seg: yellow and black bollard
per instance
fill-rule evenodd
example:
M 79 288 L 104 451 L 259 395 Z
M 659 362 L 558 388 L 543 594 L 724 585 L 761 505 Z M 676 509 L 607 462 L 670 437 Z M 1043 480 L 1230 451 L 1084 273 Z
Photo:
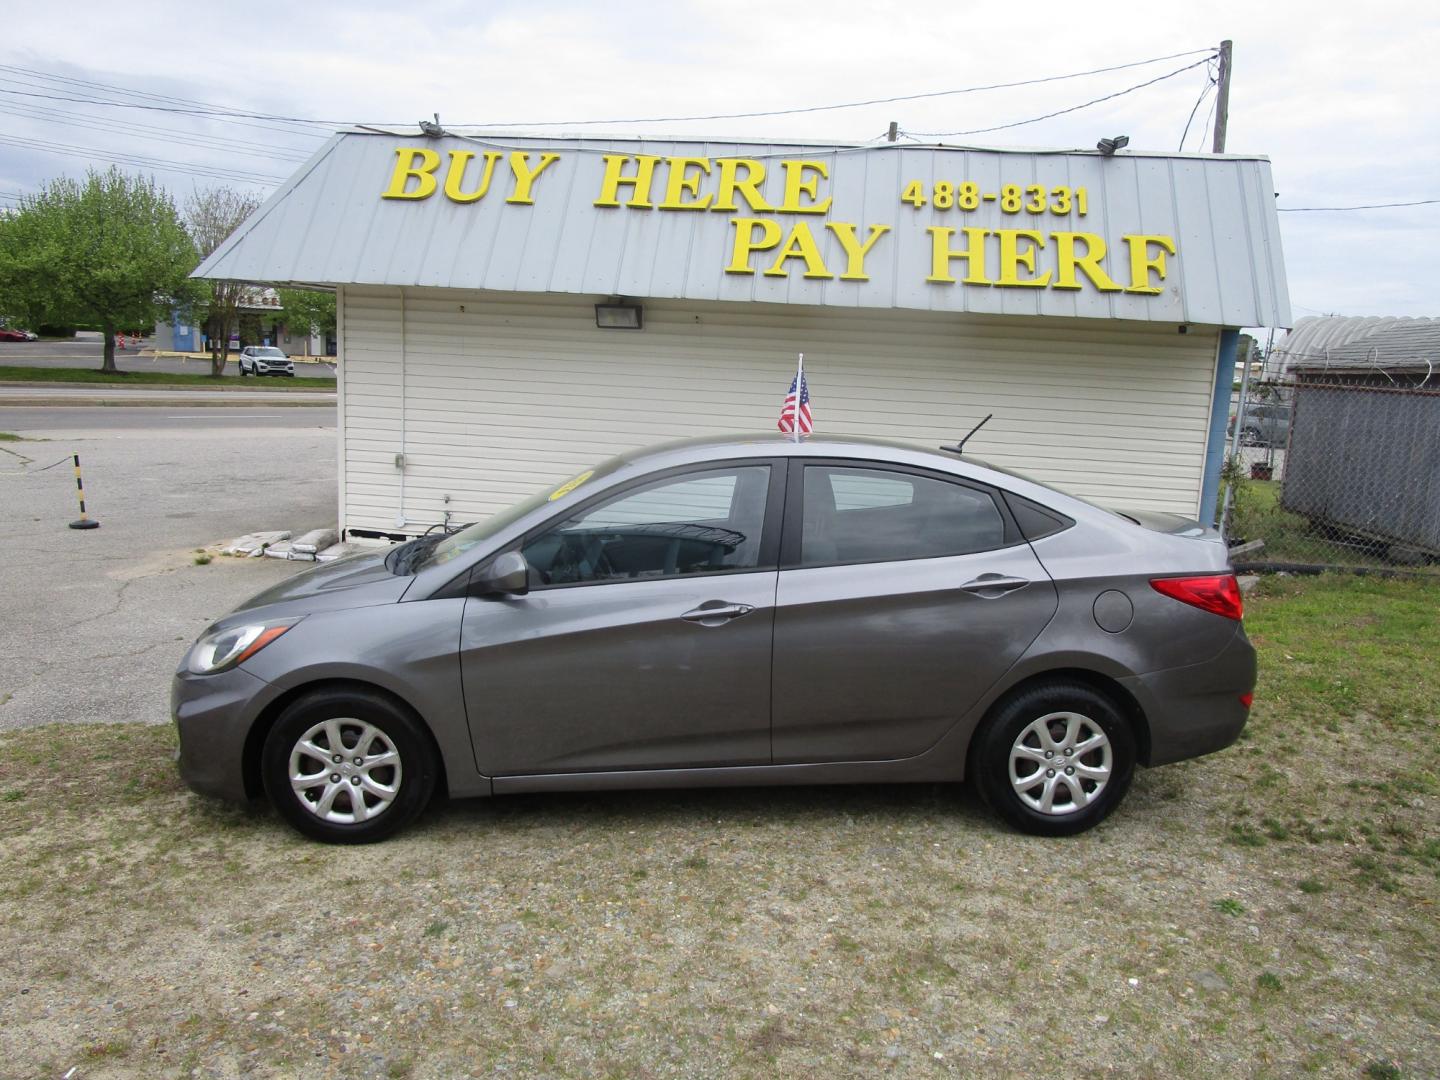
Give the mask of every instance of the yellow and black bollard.
M 86 510 L 83 483 L 78 452 L 73 457 L 80 512 L 80 518 L 68 524 L 71 529 L 94 529 L 99 527 L 100 523 L 87 517 Z

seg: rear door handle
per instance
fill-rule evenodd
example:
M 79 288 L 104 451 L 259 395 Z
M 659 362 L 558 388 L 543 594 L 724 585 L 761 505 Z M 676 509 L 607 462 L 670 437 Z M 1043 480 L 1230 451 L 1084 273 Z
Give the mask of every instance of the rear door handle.
M 749 614 L 754 610 L 753 606 L 745 604 L 727 604 L 716 602 L 709 602 L 682 614 L 681 619 L 705 626 L 719 626 L 731 620 Z
M 991 573 L 982 575 L 958 587 L 962 590 L 987 599 L 996 598 L 1024 587 L 1030 583 L 1027 579 Z

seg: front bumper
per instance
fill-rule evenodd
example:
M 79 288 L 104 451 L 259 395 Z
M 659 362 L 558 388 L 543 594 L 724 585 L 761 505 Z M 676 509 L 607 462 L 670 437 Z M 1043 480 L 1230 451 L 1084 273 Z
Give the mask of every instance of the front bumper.
M 1251 711 L 1239 699 L 1254 690 L 1257 670 L 1256 652 L 1241 628 L 1219 655 L 1201 664 L 1165 670 L 1119 680 L 1139 703 L 1149 727 L 1149 754 L 1143 765 L 1161 765 L 1197 757 L 1229 747 L 1239 736 Z
M 277 691 L 267 682 L 239 668 L 212 675 L 196 676 L 182 669 L 172 678 L 171 713 L 179 735 L 178 769 L 183 780 L 196 792 L 238 802 L 249 801 L 245 775 L 245 744 L 257 716 Z

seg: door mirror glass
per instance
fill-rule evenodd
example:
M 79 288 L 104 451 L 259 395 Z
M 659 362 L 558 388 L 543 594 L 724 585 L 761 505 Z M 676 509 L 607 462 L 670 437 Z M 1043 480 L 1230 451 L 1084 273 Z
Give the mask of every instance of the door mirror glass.
M 510 551 L 501 554 L 479 575 L 475 590 L 478 595 L 524 595 L 528 592 L 530 569 L 525 557 L 518 551 Z

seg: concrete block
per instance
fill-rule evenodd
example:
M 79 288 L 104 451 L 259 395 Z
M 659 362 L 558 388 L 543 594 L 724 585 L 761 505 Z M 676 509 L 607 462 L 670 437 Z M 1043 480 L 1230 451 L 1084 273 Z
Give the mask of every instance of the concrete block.
M 339 539 L 336 531 L 332 529 L 314 529 L 296 537 L 292 543 L 292 550 L 296 552 L 314 554 L 335 545 Z
M 1239 589 L 1242 595 L 1247 595 L 1253 592 L 1257 587 L 1260 581 L 1260 576 L 1251 574 L 1239 575 L 1237 581 Z
M 222 548 L 222 554 L 246 557 L 259 557 L 267 547 L 279 542 L 289 540 L 291 535 L 290 531 L 266 531 L 243 535 Z

